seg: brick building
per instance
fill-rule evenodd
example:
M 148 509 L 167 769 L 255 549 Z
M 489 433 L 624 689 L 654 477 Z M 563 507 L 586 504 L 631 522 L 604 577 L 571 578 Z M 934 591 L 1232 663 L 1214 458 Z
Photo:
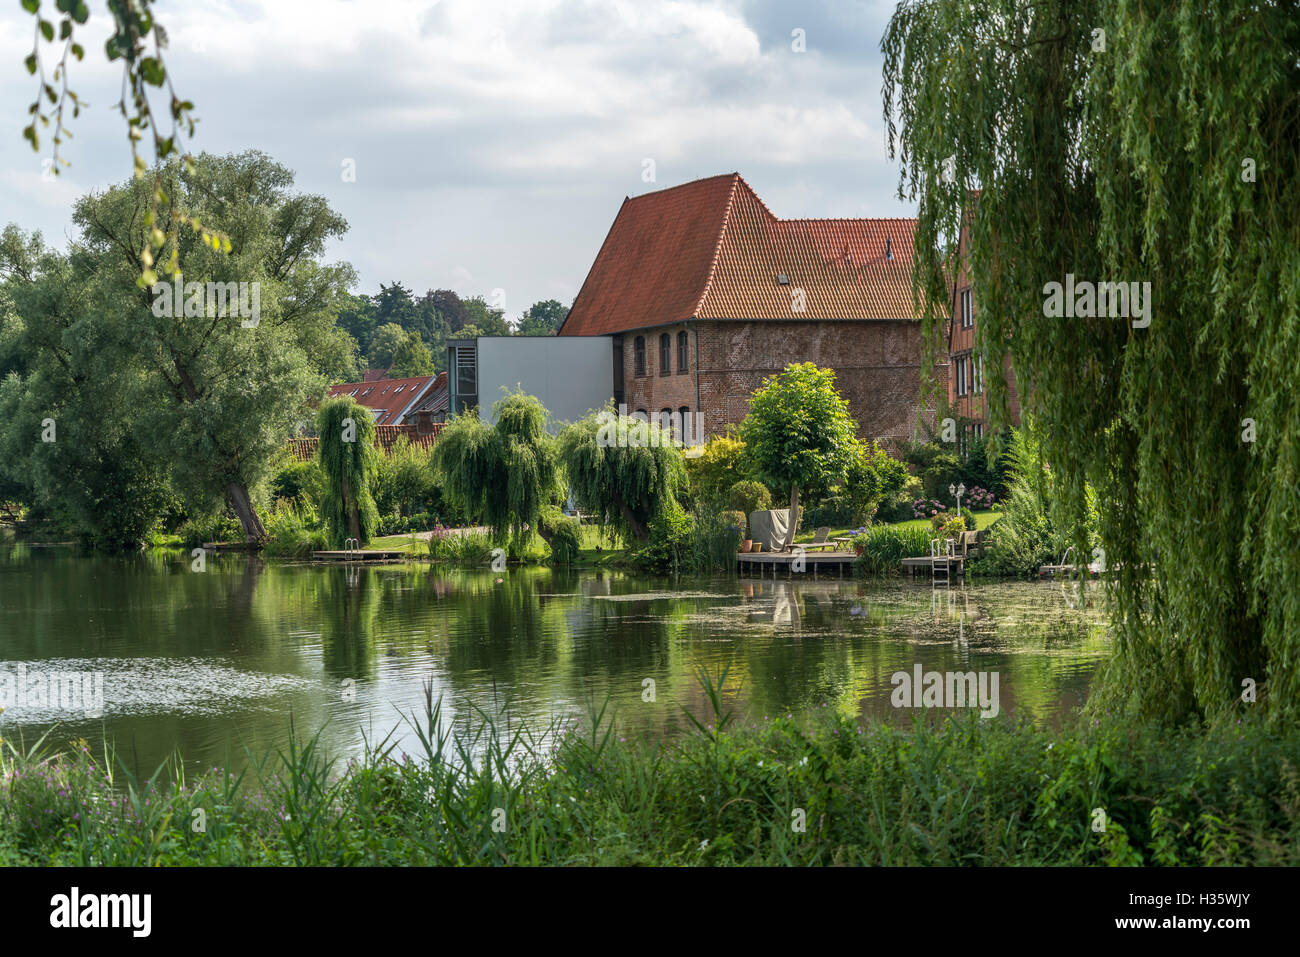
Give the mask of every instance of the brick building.
M 961 423 L 962 429 L 958 437 L 958 449 L 964 454 L 970 439 L 984 435 L 988 426 L 988 407 L 983 357 L 976 354 L 977 308 L 969 267 L 969 223 L 963 225 L 960 235 L 947 339 L 948 367 L 948 401 L 954 415 Z M 1008 410 L 1012 425 L 1018 425 L 1020 420 L 1020 403 L 1009 354 L 1003 357 L 1002 367 L 1008 390 Z
M 633 413 L 684 423 L 690 437 L 713 434 L 745 417 L 751 392 L 790 363 L 810 361 L 833 370 L 863 437 L 895 441 L 912 437 L 920 391 L 921 333 L 911 298 L 914 219 L 777 219 L 739 175 L 732 172 L 625 200 L 558 335 L 610 337 L 613 351 L 615 400 Z

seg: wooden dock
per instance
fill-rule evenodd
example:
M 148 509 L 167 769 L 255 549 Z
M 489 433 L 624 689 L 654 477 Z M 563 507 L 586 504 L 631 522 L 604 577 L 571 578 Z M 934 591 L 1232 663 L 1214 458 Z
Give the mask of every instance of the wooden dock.
M 366 563 L 370 564 L 379 563 L 400 562 L 410 557 L 410 553 L 403 550 L 347 549 L 343 550 L 334 550 L 312 551 L 313 560 L 331 562 L 358 563 Z
M 802 573 L 816 578 L 819 572 L 836 572 L 843 578 L 846 570 L 852 575 L 852 567 L 857 558 L 856 551 L 839 551 L 811 550 L 800 552 L 791 551 L 775 552 L 759 552 L 737 553 L 739 569 L 742 574 L 757 574 L 761 577 L 767 577 L 769 573 L 774 578 L 783 570 L 791 579 L 795 575 L 794 566 L 796 560 L 803 559 Z
M 933 578 L 934 573 L 933 566 L 935 559 L 930 557 L 911 557 L 902 559 L 901 564 L 902 571 L 913 576 L 922 575 Z M 957 577 L 964 577 L 964 558 L 960 556 L 955 556 L 947 559 L 941 558 L 937 559 L 942 565 L 945 561 Z

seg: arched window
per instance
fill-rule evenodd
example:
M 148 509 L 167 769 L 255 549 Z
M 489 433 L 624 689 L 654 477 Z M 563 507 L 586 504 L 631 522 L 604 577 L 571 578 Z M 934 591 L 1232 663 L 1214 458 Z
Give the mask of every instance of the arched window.
M 678 370 L 679 374 L 688 372 L 688 343 L 689 339 L 687 331 L 680 331 L 677 336 Z
M 634 341 L 634 358 L 635 376 L 640 377 L 646 375 L 646 345 L 644 336 L 637 336 Z
M 691 426 L 691 412 L 689 406 L 682 406 L 678 411 L 680 416 L 681 438 L 683 442 L 690 442 L 692 437 Z
M 667 375 L 671 373 L 671 337 L 666 332 L 660 335 L 660 375 Z

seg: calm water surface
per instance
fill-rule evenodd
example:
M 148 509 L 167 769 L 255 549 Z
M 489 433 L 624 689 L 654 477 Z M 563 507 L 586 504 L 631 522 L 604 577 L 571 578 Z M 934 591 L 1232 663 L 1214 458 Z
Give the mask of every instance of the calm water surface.
M 862 720 L 910 720 L 910 713 L 890 707 L 891 673 L 922 664 L 927 671 L 997 671 L 1002 710 L 1041 722 L 1057 721 L 1080 706 L 1095 667 L 1108 653 L 1107 631 L 1098 604 L 1080 608 L 1078 585 L 1006 583 L 933 590 L 927 585 L 832 579 L 781 581 L 710 577 L 655 581 L 623 572 L 514 569 L 501 575 L 415 565 L 352 567 L 275 564 L 238 555 L 208 556 L 206 573 L 192 573 L 187 554 L 157 552 L 123 558 L 85 556 L 73 549 L 0 544 L 0 672 L 102 672 L 103 714 L 25 703 L 0 713 L 0 735 L 30 740 L 54 725 L 53 738 L 114 742 L 123 759 L 148 774 L 177 749 L 193 769 L 236 764 L 286 743 L 289 727 L 316 732 L 331 755 L 346 756 L 395 729 L 399 750 L 420 751 L 400 716 L 422 710 L 423 682 L 431 680 L 453 720 L 473 723 L 476 708 L 539 728 L 606 702 L 624 733 L 675 734 L 687 724 L 680 709 L 708 713 L 694 674 L 699 665 L 714 673 L 729 665 L 732 706 L 750 719 L 829 707 Z M 642 701 L 646 678 L 655 681 L 656 702 Z

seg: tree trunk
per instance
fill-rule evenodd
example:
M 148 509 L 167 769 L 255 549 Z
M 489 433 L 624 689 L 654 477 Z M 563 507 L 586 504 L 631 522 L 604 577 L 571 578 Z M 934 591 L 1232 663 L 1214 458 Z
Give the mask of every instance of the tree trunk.
M 625 520 L 639 543 L 643 545 L 647 543 L 650 538 L 644 525 L 636 519 L 630 508 L 619 494 L 615 491 L 614 498 Z
M 243 527 L 246 542 L 259 544 L 265 541 L 266 537 L 265 529 L 252 504 L 250 496 L 246 486 L 242 483 L 232 482 L 227 487 L 228 501 Z
M 351 488 L 345 474 L 342 478 L 342 495 L 348 535 L 357 540 L 358 548 L 363 544 L 360 539 L 360 523 L 359 510 L 350 489 Z
M 788 528 L 783 550 L 789 550 L 793 545 L 798 530 L 800 509 L 799 504 L 799 494 L 797 485 L 792 485 L 790 497 L 790 507 Z

